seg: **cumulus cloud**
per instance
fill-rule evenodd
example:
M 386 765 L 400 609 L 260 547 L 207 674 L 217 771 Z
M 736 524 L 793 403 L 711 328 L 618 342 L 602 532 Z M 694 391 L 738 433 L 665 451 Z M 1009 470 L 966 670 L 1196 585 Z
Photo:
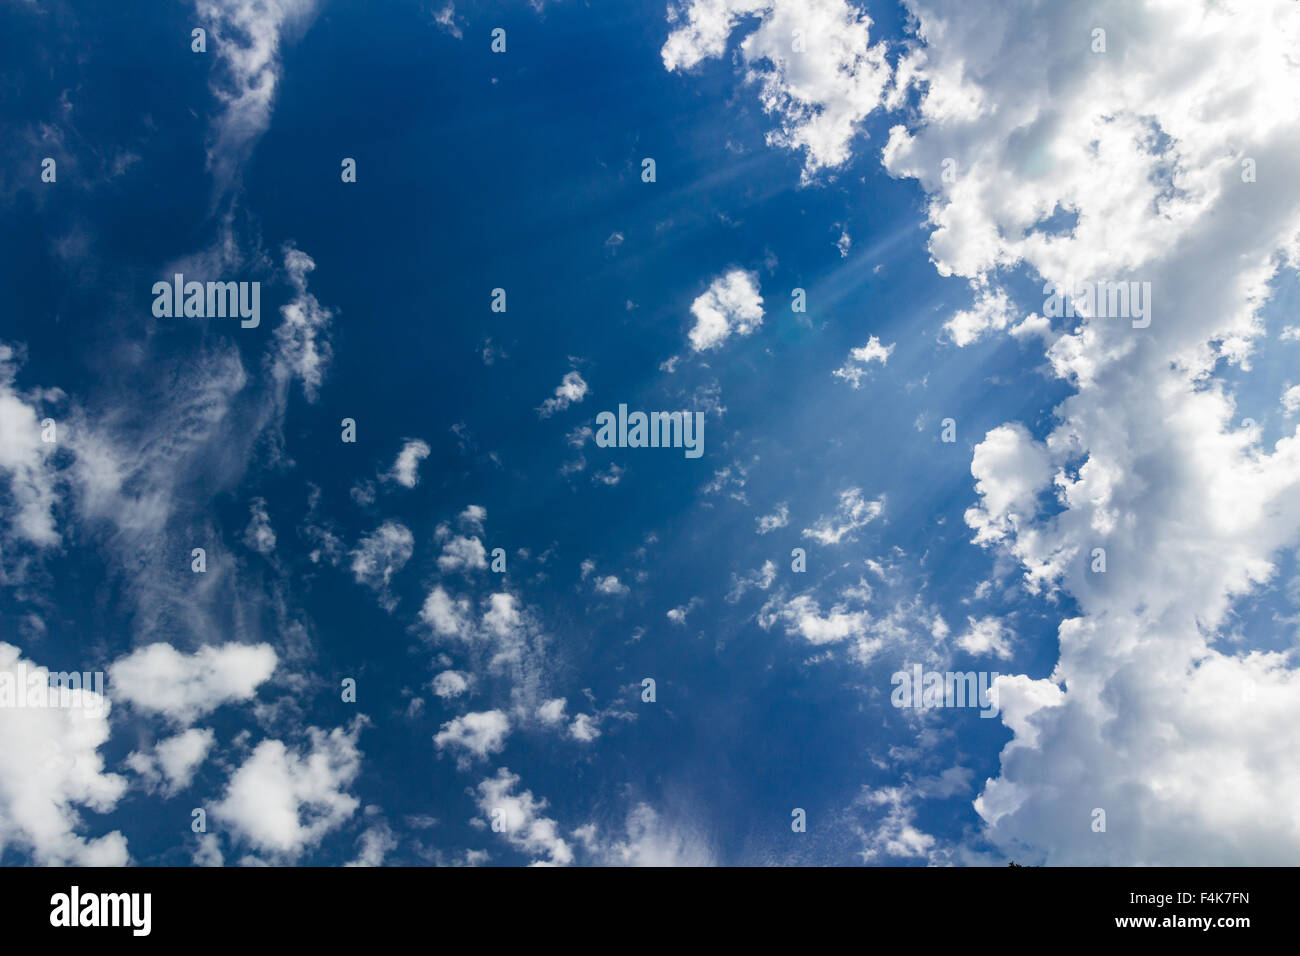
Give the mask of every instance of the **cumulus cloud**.
M 565 698 L 557 698 L 545 701 L 537 710 L 537 716 L 545 724 L 554 725 L 564 721 L 567 702 Z
M 390 479 L 407 488 L 414 488 L 419 482 L 418 470 L 421 461 L 429 456 L 431 450 L 427 443 L 420 440 L 408 439 L 399 453 L 388 475 Z
M 160 787 L 165 796 L 174 795 L 189 786 L 196 771 L 206 758 L 215 741 L 215 733 L 210 729 L 190 729 L 159 742 L 151 752 L 138 751 L 128 755 L 126 762 L 134 771 L 142 776 L 150 789 Z
M 497 822 L 496 831 L 521 853 L 534 857 L 534 865 L 568 865 L 574 861 L 573 848 L 561 837 L 559 826 L 555 820 L 543 814 L 548 805 L 546 799 L 535 799 L 531 791 L 516 792 L 521 778 L 503 766 L 495 776 L 482 781 L 477 787 L 477 801 L 480 811 L 489 823 Z
M 103 814 L 113 810 L 127 787 L 124 777 L 104 772 L 104 762 L 98 750 L 109 738 L 109 702 L 93 690 L 71 690 L 59 706 L 38 707 L 0 706 L 0 821 L 0 854 L 7 849 L 29 853 L 34 864 L 44 866 L 122 866 L 128 862 L 126 838 L 117 830 L 91 839 L 83 837 L 83 808 Z M 51 672 L 24 658 L 17 647 L 0 641 L 0 691 L 7 684 L 9 693 L 26 694 L 29 681 L 48 686 Z
M 883 346 L 878 338 L 872 335 L 865 346 L 852 349 L 843 366 L 832 373 L 835 377 L 843 379 L 854 389 L 860 388 L 862 379 L 867 375 L 870 363 L 878 362 L 882 365 L 886 364 L 895 345 Z
M 277 655 L 269 644 L 248 645 L 235 643 L 202 647 L 191 654 L 185 654 L 162 642 L 140 648 L 110 664 L 108 675 L 114 698 L 147 713 L 158 713 L 179 724 L 186 725 L 226 704 L 252 699 L 258 686 L 271 676 L 277 665 Z
M 688 334 L 692 350 L 699 352 L 719 347 L 733 334 L 748 336 L 761 325 L 764 314 L 756 274 L 739 269 L 734 269 L 714 279 L 707 290 L 693 301 L 690 310 L 696 322 Z
M 744 64 L 746 82 L 757 87 L 762 108 L 779 123 L 767 136 L 768 144 L 804 152 L 803 181 L 808 182 L 821 171 L 841 167 L 851 158 L 851 142 L 860 134 L 864 119 L 880 105 L 890 76 L 883 43 L 870 45 L 870 17 L 845 0 L 689 0 L 679 8 L 669 8 L 673 27 L 660 53 L 666 70 L 689 70 L 705 59 L 722 57 L 731 34 L 742 21 L 757 16 L 760 25 L 739 43 L 739 61 Z
M 929 251 L 939 273 L 968 279 L 977 301 L 947 328 L 956 345 L 1006 329 L 1013 309 L 998 280 L 1013 271 L 1049 288 L 1103 280 L 1150 282 L 1149 325 L 1092 313 L 1044 334 L 1048 368 L 1073 391 L 1055 408 L 1047 437 L 1036 441 L 1019 422 L 993 428 L 977 446 L 972 466 L 979 501 L 965 515 L 977 543 L 1019 563 L 1030 590 L 1068 593 L 1076 610 L 1058 626 L 1060 657 L 1050 678 L 1000 677 L 1000 715 L 1014 735 L 976 802 L 988 841 L 1020 858 L 1052 864 L 1284 864 L 1300 851 L 1300 814 L 1275 794 L 1292 792 L 1300 778 L 1294 662 L 1240 633 L 1224 645 L 1226 619 L 1237 601 L 1273 586 L 1277 553 L 1300 541 L 1300 432 L 1260 449 L 1256 431 L 1238 428 L 1235 391 L 1221 367 L 1236 364 L 1246 380 L 1276 276 L 1300 262 L 1300 184 L 1290 175 L 1243 176 L 1243 168 L 1281 169 L 1300 147 L 1300 19 L 1289 1 L 1040 5 L 1027 0 L 980 8 L 951 0 L 910 2 L 918 38 L 899 62 L 898 102 L 916 92 L 915 120 L 892 130 L 882 158 L 892 175 L 917 179 L 928 196 Z M 1087 824 L 1098 806 L 1108 812 L 1107 838 L 1100 841 Z M 1106 27 L 1107 52 L 1093 52 L 1090 31 Z M 955 161 L 956 179 L 944 182 L 945 158 Z M 1094 572 L 1101 553 L 1110 570 Z
M 439 636 L 466 638 L 470 636 L 472 611 L 469 599 L 463 597 L 454 598 L 439 584 L 427 596 L 420 613 L 421 620 L 431 628 Z
M 346 792 L 359 774 L 362 756 L 356 742 L 364 722 L 356 719 L 348 728 L 336 728 L 327 733 L 315 727 L 308 728 L 309 746 L 301 750 L 292 749 L 280 740 L 263 740 L 230 778 L 222 799 L 211 808 L 213 817 L 229 828 L 235 838 L 277 858 L 295 858 L 348 820 L 360 805 L 356 797 Z
M 973 655 L 980 656 L 991 656 L 1003 659 L 1010 659 L 1012 655 L 1011 644 L 1014 634 L 1002 620 L 995 616 L 986 616 L 980 619 L 968 618 L 968 629 L 955 640 L 959 648 Z
M 594 588 L 597 593 L 608 596 L 619 597 L 624 596 L 630 593 L 630 589 L 620 581 L 616 575 L 597 576 L 594 582 Z
M 443 724 L 433 740 L 438 750 L 453 748 L 463 752 L 459 762 L 462 768 L 467 767 L 470 758 L 486 759 L 489 755 L 501 752 L 511 728 L 507 715 L 499 709 L 481 712 L 471 712 Z
M 444 543 L 442 553 L 437 560 L 439 570 L 445 573 L 457 571 L 480 570 L 487 568 L 486 551 L 480 539 L 461 536 L 455 536 Z
M 351 570 L 357 582 L 366 585 L 380 594 L 380 603 L 390 611 L 396 606 L 396 600 L 389 594 L 388 589 L 392 576 L 404 566 L 410 558 L 414 549 L 413 534 L 403 525 L 394 521 L 386 521 L 379 528 L 362 538 L 352 553 Z
M 451 699 L 457 697 L 466 692 L 469 686 L 469 681 L 464 674 L 454 670 L 448 670 L 437 674 L 432 683 L 433 692 L 442 699 Z
M 556 387 L 554 396 L 545 400 L 537 410 L 540 418 L 547 418 L 558 412 L 568 408 L 572 404 L 582 402 L 588 393 L 589 389 L 587 384 L 576 370 L 564 374 L 560 385 Z

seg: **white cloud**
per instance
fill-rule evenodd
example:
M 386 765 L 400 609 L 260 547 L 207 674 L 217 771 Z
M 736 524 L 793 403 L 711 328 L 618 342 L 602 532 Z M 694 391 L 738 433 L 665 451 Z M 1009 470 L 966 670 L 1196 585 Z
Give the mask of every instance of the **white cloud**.
M 575 369 L 567 373 L 563 377 L 560 385 L 556 387 L 554 396 L 545 400 L 537 410 L 540 418 L 547 418 L 558 412 L 568 408 L 572 404 L 582 402 L 588 393 L 589 389 L 587 384 Z
M 743 336 L 751 334 L 762 324 L 763 312 L 756 274 L 739 269 L 734 269 L 714 279 L 707 290 L 693 301 L 690 310 L 696 322 L 688 335 L 693 351 L 702 351 L 719 347 L 732 333 Z
M 465 675 L 455 670 L 448 670 L 437 674 L 432 683 L 433 692 L 442 699 L 451 699 L 457 697 L 466 692 L 469 686 L 469 682 Z
M 1287 416 L 1293 416 L 1297 410 L 1300 410 L 1300 385 L 1292 386 L 1285 390 L 1281 400 L 1282 406 Z
M 276 544 L 276 536 L 270 525 L 265 499 L 255 498 L 250 505 L 251 520 L 244 533 L 243 540 L 248 547 L 264 555 L 269 554 L 274 551 Z
M 851 488 L 841 492 L 836 513 L 831 516 L 821 516 L 812 528 L 803 529 L 802 536 L 811 538 L 824 545 L 834 545 L 846 540 L 853 540 L 852 533 L 873 521 L 884 511 L 884 497 L 868 500 L 864 498 L 860 488 Z
M 678 11 L 670 9 L 670 21 L 676 24 L 660 52 L 667 70 L 688 70 L 704 59 L 723 56 L 729 36 L 741 21 L 753 16 L 760 18 L 760 26 L 741 41 L 739 53 L 744 64 L 746 82 L 759 86 L 759 99 L 765 111 L 776 118 L 779 126 L 767 134 L 768 144 L 803 151 L 805 159 L 803 178 L 807 183 L 821 170 L 841 167 L 851 158 L 850 146 L 868 114 L 879 106 L 890 76 L 883 43 L 870 45 L 870 17 L 844 0 L 690 0 Z
M 471 636 L 471 605 L 469 600 L 463 597 L 453 599 L 441 585 L 434 588 L 426 598 L 421 610 L 420 618 L 440 636 L 449 636 L 467 639 Z
M 777 505 L 775 512 L 769 515 L 761 516 L 756 519 L 758 527 L 756 532 L 761 535 L 787 526 L 789 522 L 789 512 L 788 503 L 782 502 Z
M 457 536 L 444 543 L 442 553 L 437 560 L 438 567 L 444 574 L 456 571 L 481 570 L 487 568 L 486 551 L 481 541 L 477 538 L 470 538 L 463 536 Z
M 1052 478 L 1052 466 L 1047 448 L 1033 439 L 1024 426 L 1015 423 L 994 428 L 974 449 L 971 471 L 976 480 L 975 488 L 982 502 L 966 512 L 965 519 L 968 525 L 977 531 L 975 542 L 982 544 L 1000 540 L 1038 514 L 1038 495 Z
M 357 798 L 345 792 L 360 772 L 361 754 L 355 745 L 364 721 L 355 720 L 348 729 L 336 728 L 327 734 L 317 728 L 308 728 L 310 749 L 298 753 L 279 740 L 263 740 L 241 766 L 232 774 L 222 800 L 212 808 L 212 816 L 253 848 L 283 858 L 294 858 L 349 819 L 360 805 Z
M 752 588 L 767 591 L 776 579 L 776 564 L 770 560 L 766 560 L 760 569 L 755 569 L 742 576 L 738 576 L 733 572 L 732 578 L 733 584 L 726 597 L 727 602 L 737 603 L 745 592 Z
M 950 331 L 955 342 L 998 332 L 1012 312 L 997 305 L 1000 275 L 1014 270 L 1038 282 L 1138 281 L 1152 284 L 1150 324 L 1086 316 L 1045 339 L 1050 370 L 1074 391 L 1053 409 L 1050 433 L 1039 443 L 1017 422 L 994 428 L 977 447 L 972 467 L 980 502 L 965 515 L 977 542 L 1017 561 L 1031 589 L 1066 592 L 1076 611 L 1059 626 L 1060 657 L 1050 679 L 1000 678 L 1000 713 L 1015 735 L 975 804 L 992 844 L 1033 863 L 1114 865 L 1284 863 L 1300 852 L 1300 812 L 1272 795 L 1293 792 L 1300 780 L 1300 697 L 1293 662 L 1235 626 L 1232 646 L 1224 643 L 1233 604 L 1273 585 L 1276 553 L 1300 541 L 1300 433 L 1258 448 L 1256 431 L 1238 428 L 1235 387 L 1221 366 L 1236 364 L 1249 384 L 1249 355 L 1265 332 L 1261 314 L 1278 271 L 1300 263 L 1300 181 L 1279 171 L 1300 149 L 1300 23 L 1291 2 L 1005 3 L 993 7 L 931 0 L 909 3 L 921 38 L 899 64 L 899 74 L 920 96 L 913 122 L 893 129 L 883 159 L 892 175 L 918 178 L 929 199 L 930 253 L 939 272 L 972 281 L 978 302 Z M 1090 830 L 1092 808 L 1108 811 L 1106 839 Z M 1106 27 L 1108 52 L 1092 52 L 1091 30 Z M 1105 550 L 1108 573 L 1093 572 L 1096 548 Z M 945 158 L 956 161 L 956 181 L 942 181 Z M 1242 178 L 1246 159 L 1258 164 L 1257 182 Z M 1065 229 L 1043 225 L 1063 213 L 1072 221 Z
M 20 539 L 41 546 L 57 545 L 61 539 L 55 527 L 53 511 L 59 499 L 55 487 L 55 473 L 49 459 L 58 444 L 43 442 L 41 422 L 45 417 L 34 404 L 35 396 L 25 398 L 14 390 L 14 382 L 18 361 L 14 349 L 0 343 L 0 472 L 8 476 L 11 505 L 6 508 L 13 533 Z
M 413 534 L 403 525 L 394 521 L 386 521 L 379 528 L 362 538 L 352 553 L 351 569 L 357 582 L 366 585 L 380 594 L 380 603 L 390 611 L 396 606 L 396 601 L 387 593 L 392 576 L 405 565 L 413 553 L 414 543 Z
M 599 838 L 595 825 L 584 826 L 575 832 L 597 865 L 608 866 L 653 867 L 699 867 L 716 865 L 716 855 L 710 843 L 693 828 L 667 822 L 649 804 L 639 803 L 630 810 L 625 821 L 622 836 L 605 841 Z
M 482 506 L 470 504 L 459 514 L 458 519 L 464 529 L 481 535 L 487 515 L 486 509 Z
M 140 648 L 110 664 L 108 675 L 114 698 L 145 712 L 159 713 L 184 726 L 226 704 L 252 699 L 259 685 L 269 679 L 277 664 L 277 655 L 269 644 L 252 645 L 233 643 L 217 646 L 205 646 L 190 654 L 183 654 L 169 644 L 159 642 Z
M 448 2 L 434 14 L 434 22 L 440 28 L 457 39 L 463 39 L 463 32 L 455 20 L 455 11 L 454 0 L 448 0 Z
M 560 835 L 559 827 L 555 820 L 543 815 L 547 801 L 535 799 L 530 790 L 515 794 L 520 778 L 502 766 L 495 777 L 485 779 L 478 786 L 478 807 L 490 825 L 495 817 L 505 827 L 499 832 L 507 841 L 522 853 L 539 858 L 533 862 L 553 865 L 568 865 L 574 861 L 573 849 Z
M 883 346 L 874 334 L 864 346 L 852 349 L 843 366 L 832 373 L 835 377 L 843 378 L 855 389 L 860 388 L 862 379 L 868 374 L 868 368 L 871 362 L 878 362 L 882 365 L 886 364 L 895 345 Z
M 537 717 L 544 723 L 552 725 L 565 721 L 566 698 L 555 698 L 545 702 L 537 709 Z
M 418 470 L 421 461 L 429 456 L 431 450 L 427 443 L 420 440 L 407 439 L 393 464 L 389 474 L 390 478 L 406 488 L 414 488 L 419 482 Z
M 1011 304 L 1005 292 L 998 288 L 991 288 L 985 283 L 972 281 L 971 286 L 977 297 L 971 308 L 957 312 L 944 326 L 953 343 L 960 347 L 976 342 L 988 332 L 1006 330 L 1014 317 Z
M 38 707 L 0 706 L 0 821 L 0 854 L 9 848 L 30 853 L 36 866 L 122 866 L 128 862 L 126 839 L 118 830 L 90 839 L 83 836 L 84 824 L 79 807 L 103 814 L 113 810 L 126 788 L 125 778 L 105 772 L 99 749 L 109 738 L 109 701 L 92 691 L 78 690 L 69 693 L 66 706 Z M 29 679 L 48 684 L 49 671 L 22 657 L 20 649 L 0 641 L 0 680 L 9 683 L 12 689 L 25 695 Z
M 594 587 L 597 593 L 609 596 L 621 597 L 630 593 L 630 589 L 620 581 L 618 577 L 614 575 L 609 575 L 601 577 L 597 577 L 594 583 Z
M 865 847 L 860 854 L 864 862 L 871 862 L 882 857 L 898 859 L 922 859 L 933 863 L 937 845 L 935 837 L 920 830 L 916 825 L 915 794 L 907 787 L 886 787 L 874 790 L 866 789 L 855 802 L 855 806 L 871 808 L 878 817 L 872 830 L 856 827 Z
M 223 111 L 215 121 L 207 161 L 220 193 L 225 193 L 237 178 L 239 166 L 247 159 L 254 145 L 269 125 L 273 100 L 280 75 L 279 50 L 285 35 L 295 24 L 304 22 L 315 8 L 315 0 L 199 0 L 196 4 L 200 24 L 208 30 L 208 49 L 220 66 L 220 73 L 213 81 L 213 92 L 223 105 Z
M 325 372 L 332 356 L 332 350 L 325 336 L 334 313 L 320 305 L 314 294 L 307 292 L 307 275 L 315 269 L 315 263 L 310 256 L 289 245 L 284 250 L 284 266 L 296 293 L 294 298 L 280 309 L 282 318 L 274 333 L 276 346 L 272 360 L 272 373 L 280 388 L 285 389 L 294 378 L 301 381 L 304 394 L 309 402 L 316 402 Z
M 206 758 L 216 740 L 214 730 L 192 728 L 158 743 L 152 752 L 134 752 L 127 757 L 126 763 L 144 778 L 150 788 L 161 785 L 164 795 L 169 796 L 179 792 L 189 786 L 197 769 Z
M 465 752 L 461 759 L 461 767 L 467 766 L 470 757 L 485 759 L 491 754 L 500 753 L 511 728 L 507 715 L 499 709 L 481 712 L 471 712 L 443 724 L 433 739 L 437 749 L 457 748 Z
M 973 655 L 980 656 L 990 655 L 1002 659 L 1011 659 L 1011 644 L 1014 634 L 997 616 L 986 616 L 977 620 L 968 616 L 968 630 L 956 639 L 957 645 L 963 650 Z
M 358 857 L 345 865 L 349 867 L 381 867 L 387 855 L 398 846 L 398 842 L 388 825 L 382 821 L 370 827 L 361 835 Z
M 583 713 L 578 713 L 574 718 L 569 728 L 569 733 L 573 738 L 582 742 L 590 742 L 598 738 L 601 734 L 596 723 L 590 715 Z

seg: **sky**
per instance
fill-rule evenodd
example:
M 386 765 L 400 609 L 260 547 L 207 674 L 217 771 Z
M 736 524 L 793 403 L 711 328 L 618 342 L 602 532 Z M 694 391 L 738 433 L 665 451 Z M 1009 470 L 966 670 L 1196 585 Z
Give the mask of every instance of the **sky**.
M 0 753 L 0 863 L 7 865 L 1262 865 L 1294 862 L 1300 847 L 1300 566 L 1300 178 L 1300 6 L 1287 0 L 1004 0 L 664 0 L 361 3 L 344 0 L 200 0 L 153 6 L 0 0 Z

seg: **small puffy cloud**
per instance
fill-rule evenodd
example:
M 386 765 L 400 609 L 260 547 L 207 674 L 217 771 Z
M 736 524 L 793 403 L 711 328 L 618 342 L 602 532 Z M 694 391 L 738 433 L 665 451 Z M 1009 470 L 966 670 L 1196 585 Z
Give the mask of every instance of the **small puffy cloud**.
M 597 577 L 594 584 L 595 590 L 602 595 L 619 597 L 624 596 L 629 593 L 630 589 L 620 581 L 618 577 L 614 575 L 606 575 L 608 576 Z
M 351 569 L 357 582 L 365 585 L 379 593 L 381 604 L 391 611 L 397 603 L 387 593 L 392 576 L 404 566 L 413 553 L 414 541 L 412 533 L 403 525 L 394 521 L 386 521 L 379 528 L 362 538 L 352 553 Z
M 761 516 L 756 519 L 758 534 L 762 535 L 787 526 L 789 522 L 789 509 L 786 501 L 777 505 L 776 509 L 772 514 Z
M 420 462 L 430 455 L 430 446 L 422 440 L 407 439 L 399 453 L 387 477 L 406 488 L 413 488 L 418 484 L 419 478 L 418 473 Z
M 437 635 L 467 639 L 472 635 L 471 612 L 471 604 L 467 598 L 452 598 L 440 584 L 434 588 L 426 598 L 420 613 L 421 620 L 433 629 Z
M 455 9 L 454 0 L 449 1 L 432 15 L 434 22 L 440 29 L 458 39 L 463 39 L 463 32 L 455 19 Z
M 483 616 L 483 624 L 493 636 L 502 639 L 512 638 L 522 626 L 523 618 L 515 596 L 507 592 L 499 592 L 489 596 L 488 609 Z
M 583 713 L 578 713 L 574 718 L 569 728 L 569 732 L 572 737 L 582 742 L 591 742 L 601 735 L 596 723 L 590 715 Z
M 277 665 L 277 655 L 269 644 L 250 645 L 235 643 L 202 647 L 192 654 L 183 654 L 169 644 L 160 642 L 140 648 L 110 665 L 108 675 L 115 699 L 127 702 L 139 710 L 160 714 L 180 724 L 187 725 L 227 703 L 251 699 L 259 685 L 268 680 Z
M 588 393 L 589 389 L 587 384 L 575 369 L 565 374 L 560 385 L 556 387 L 554 396 L 545 400 L 537 410 L 540 418 L 547 418 L 573 404 L 582 402 Z
M 243 540 L 248 547 L 264 555 L 269 554 L 276 548 L 276 536 L 270 526 L 265 500 L 261 498 L 255 498 L 250 506 L 251 520 L 245 531 Z
M 843 366 L 832 373 L 834 376 L 845 380 L 855 389 L 860 388 L 862 379 L 867 375 L 870 363 L 878 362 L 882 365 L 886 364 L 895 345 L 883 346 L 877 336 L 871 336 L 866 345 L 851 350 Z
M 458 520 L 463 528 L 472 533 L 481 534 L 487 515 L 486 509 L 482 506 L 470 504 L 459 514 Z
M 360 845 L 357 858 L 344 865 L 350 867 L 375 867 L 382 866 L 385 858 L 399 844 L 387 823 L 382 821 L 368 828 L 362 835 L 359 841 Z M 372 811 L 374 807 L 367 807 L 367 811 Z
M 498 820 L 502 823 L 501 835 L 520 852 L 537 858 L 533 863 L 547 865 L 568 865 L 574 861 L 573 849 L 560 835 L 560 830 L 556 821 L 543 815 L 548 803 L 543 799 L 536 799 L 530 791 L 515 792 L 520 782 L 520 777 L 502 766 L 495 777 L 486 779 L 479 784 L 477 800 L 480 811 L 489 822 Z
M 688 613 L 701 603 L 699 597 L 692 597 L 688 603 L 674 608 L 668 611 L 666 615 L 673 624 L 680 626 L 685 626 Z
M 443 724 L 433 739 L 436 746 L 440 751 L 449 748 L 454 748 L 463 752 L 458 761 L 463 770 L 473 758 L 486 759 L 489 755 L 501 752 L 511 728 L 507 715 L 499 709 L 481 712 L 472 712 L 456 718 Z
M 346 792 L 359 773 L 362 757 L 356 745 L 363 721 L 355 719 L 348 729 L 336 728 L 327 734 L 316 727 L 308 728 L 310 748 L 296 752 L 280 740 L 263 740 L 230 778 L 223 799 L 212 808 L 212 816 L 227 827 L 235 837 L 260 851 L 284 858 L 294 858 L 349 819 L 360 805 L 356 797 Z
M 463 673 L 453 670 L 448 670 L 437 674 L 432 683 L 433 692 L 442 699 L 451 699 L 457 697 L 466 692 L 469 686 L 469 681 Z
M 325 371 L 332 357 L 332 351 L 326 338 L 333 312 L 321 306 L 316 297 L 307 291 L 307 275 L 316 267 L 311 257 L 289 245 L 284 251 L 284 266 L 296 293 L 295 298 L 281 308 L 282 319 L 275 329 L 275 352 L 272 359 L 272 375 L 283 386 L 295 378 L 301 381 L 304 394 L 309 402 L 316 402 Z
M 565 698 L 555 698 L 545 702 L 537 709 L 537 717 L 544 723 L 552 725 L 562 722 L 565 718 L 565 711 L 567 702 Z
M 482 570 L 487 568 L 486 551 L 480 539 L 461 536 L 456 536 L 444 543 L 442 553 L 437 560 L 439 570 L 446 574 L 457 571 Z
M 692 349 L 698 352 L 719 347 L 732 333 L 743 336 L 749 335 L 761 325 L 763 317 L 763 300 L 760 296 L 756 274 L 740 269 L 734 269 L 714 279 L 707 290 L 693 301 L 690 310 L 696 322 L 688 335 Z
M 1001 659 L 1010 659 L 1012 655 L 1011 642 L 1015 634 L 996 617 L 987 616 L 977 620 L 968 616 L 968 630 L 956 639 L 957 646 L 971 654 L 979 656 L 991 655 Z
M 161 784 L 164 795 L 170 796 L 189 786 L 197 769 L 206 758 L 215 741 L 214 730 L 192 728 L 158 743 L 152 752 L 134 752 L 127 757 L 126 763 L 144 778 L 151 789 Z
M 884 496 L 871 500 L 865 499 L 860 488 L 850 488 L 841 493 L 837 510 L 834 515 L 820 517 L 813 527 L 802 530 L 803 536 L 811 538 L 824 545 L 834 545 L 846 540 L 853 540 L 852 533 L 873 521 L 884 511 Z

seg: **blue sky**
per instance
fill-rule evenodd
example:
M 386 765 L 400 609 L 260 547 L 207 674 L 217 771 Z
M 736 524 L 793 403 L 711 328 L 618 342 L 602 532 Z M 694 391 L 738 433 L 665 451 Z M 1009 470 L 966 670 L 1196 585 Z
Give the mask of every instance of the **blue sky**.
M 1230 5 L 1191 22 L 1159 4 L 998 5 L 830 0 L 365 4 L 314 0 L 202 0 L 141 13 L 85 3 L 0 4 L 0 267 L 7 303 L 0 325 L 0 668 L 106 673 L 109 710 L 0 706 L 8 784 L 0 788 L 0 862 L 151 864 L 745 864 L 1266 863 L 1300 845 L 1300 821 L 1284 795 L 1300 771 L 1277 727 L 1294 726 L 1297 581 L 1296 286 L 1300 193 L 1279 168 L 1300 135 L 1285 39 L 1300 28 L 1282 3 L 1267 29 Z M 262 321 L 154 316 L 152 286 L 180 271 L 187 279 L 260 283 Z M 1111 315 L 1045 319 L 1043 281 L 1150 281 L 1156 313 L 1149 329 Z M 597 446 L 596 415 L 619 408 L 703 413 L 705 451 Z M 894 674 L 996 672 L 999 709 L 893 707 Z M 1169 38 L 1259 66 L 1229 89 L 1167 53 Z

